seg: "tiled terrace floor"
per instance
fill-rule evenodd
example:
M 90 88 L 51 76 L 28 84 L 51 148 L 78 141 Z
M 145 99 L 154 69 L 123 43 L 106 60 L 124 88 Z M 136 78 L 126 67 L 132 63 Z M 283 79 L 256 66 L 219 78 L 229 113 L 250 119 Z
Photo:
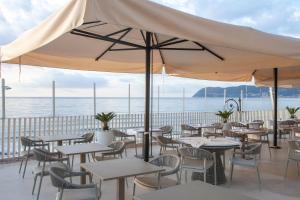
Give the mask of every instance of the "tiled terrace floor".
M 254 170 L 236 167 L 234 171 L 233 181 L 230 187 L 226 184 L 221 186 L 254 198 L 264 200 L 300 200 L 300 176 L 298 176 L 297 171 L 296 163 L 291 163 L 289 170 L 288 177 L 285 181 L 283 177 L 287 152 L 287 145 L 284 141 L 279 144 L 284 148 L 277 150 L 272 150 L 272 159 L 270 160 L 266 145 L 263 147 L 263 151 L 260 168 L 262 179 L 262 190 L 260 191 L 258 187 L 256 174 Z M 24 179 L 18 173 L 19 162 L 4 164 L 0 164 L 0 200 L 30 200 L 35 198 L 31 194 L 33 179 L 31 172 L 31 169 L 36 165 L 35 161 L 30 161 L 26 175 Z M 56 189 L 51 186 L 49 176 L 44 179 L 40 200 L 51 200 L 55 199 Z M 102 200 L 111 200 L 115 199 L 115 181 L 110 181 L 108 182 L 104 182 L 102 190 Z M 128 199 L 131 199 L 132 187 L 132 179 L 128 179 L 129 185 L 127 189 Z M 129 150 L 129 154 L 128 157 L 133 157 L 133 150 Z M 157 155 L 158 148 L 154 147 L 154 155 Z M 231 152 L 229 150 L 226 157 L 228 158 Z M 139 194 L 144 192 L 139 189 L 137 192 Z M 228 176 L 228 165 L 227 163 L 226 173 Z

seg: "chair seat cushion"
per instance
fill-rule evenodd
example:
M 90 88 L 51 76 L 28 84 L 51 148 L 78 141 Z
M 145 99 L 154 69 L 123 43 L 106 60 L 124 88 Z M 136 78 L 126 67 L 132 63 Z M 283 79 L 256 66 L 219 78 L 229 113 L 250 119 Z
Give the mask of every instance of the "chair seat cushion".
M 94 157 L 96 158 L 95 159 L 98 161 L 111 160 L 118 159 L 117 154 L 116 157 L 112 156 L 106 156 L 98 155 Z
M 290 155 L 289 154 L 289 159 L 297 161 L 300 161 L 300 152 L 296 152 L 294 153 Z
M 49 175 L 49 171 L 51 167 L 56 167 L 66 169 L 68 169 L 67 165 L 63 163 L 59 162 L 54 163 L 48 164 L 45 167 L 43 174 L 45 176 Z M 41 165 L 34 168 L 33 170 L 33 174 L 36 175 L 41 175 L 43 168 L 42 163 Z
M 185 159 L 183 165 L 182 163 L 182 168 L 191 169 L 198 170 L 202 171 L 200 170 L 205 170 L 204 167 L 204 162 L 203 160 L 199 160 Z M 213 166 L 214 162 L 209 160 L 207 160 L 206 163 L 206 168 L 211 168 L 209 167 Z
M 61 199 L 68 200 L 75 200 L 73 199 L 80 200 L 96 200 L 96 189 L 94 188 L 87 188 L 83 189 L 65 189 L 63 192 L 63 198 Z
M 20 156 L 23 157 L 28 156 L 29 157 L 33 157 L 34 154 L 33 154 L 32 150 L 28 151 L 30 152 L 28 153 L 27 149 L 26 151 L 22 151 L 20 152 Z
M 174 155 L 178 155 L 178 151 L 176 149 L 172 150 L 168 150 L 170 149 L 166 150 L 162 150 L 161 154 L 162 153 L 163 154 L 167 154 L 170 155 L 168 154 Z
M 128 139 L 124 139 L 122 140 L 126 145 L 129 144 L 134 144 L 137 142 L 134 140 Z
M 139 176 L 134 179 L 134 182 L 139 185 L 143 187 L 143 186 L 146 187 L 150 188 L 157 189 L 159 188 L 158 181 L 158 180 L 157 176 L 149 175 L 145 176 Z M 179 183 L 175 180 L 167 177 L 160 177 L 160 187 L 163 188 L 164 188 L 177 185 Z
M 246 157 L 246 159 L 239 157 L 235 157 L 231 159 L 230 158 L 230 162 L 235 165 L 238 165 L 248 167 L 257 167 L 257 161 L 256 163 L 255 159 L 249 159 L 251 158 L 247 159 Z

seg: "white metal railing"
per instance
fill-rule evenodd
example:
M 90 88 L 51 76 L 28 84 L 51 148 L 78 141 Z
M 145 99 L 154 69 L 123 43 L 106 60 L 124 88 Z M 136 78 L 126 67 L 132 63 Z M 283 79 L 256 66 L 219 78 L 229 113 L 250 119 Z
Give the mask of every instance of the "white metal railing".
M 92 130 L 99 130 L 101 126 L 100 121 L 95 120 L 93 115 L 89 115 L 87 116 L 68 116 L 46 117 L 9 118 L 2 119 L 0 124 L 1 128 L 0 142 L 1 150 L 0 160 L 8 158 L 15 158 L 20 156 L 21 148 L 20 136 L 30 136 L 34 137 L 43 135 L 66 134 L 80 134 Z M 184 123 L 189 124 L 193 124 L 202 123 L 207 124 L 221 121 L 220 118 L 216 116 L 214 112 L 188 112 L 182 113 L 154 113 L 152 116 L 152 127 L 158 127 L 168 125 L 173 126 L 174 134 L 180 133 L 180 125 Z M 144 127 L 144 113 L 138 114 L 119 114 L 111 121 L 110 126 L 112 128 L 116 128 L 124 131 L 130 128 L 140 127 Z M 252 121 L 255 119 L 260 119 L 265 121 L 266 127 L 270 127 L 269 120 L 272 120 L 272 111 L 245 111 L 241 113 L 242 121 Z M 288 114 L 284 111 L 279 111 L 278 115 L 278 119 L 288 119 Z M 235 112 L 231 117 L 230 121 L 239 121 L 239 113 Z

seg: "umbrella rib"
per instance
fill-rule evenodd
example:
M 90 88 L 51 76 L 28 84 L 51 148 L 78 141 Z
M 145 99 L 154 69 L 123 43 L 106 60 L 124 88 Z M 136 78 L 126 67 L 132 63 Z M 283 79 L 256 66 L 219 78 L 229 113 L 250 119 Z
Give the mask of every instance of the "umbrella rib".
M 161 49 L 158 49 L 160 55 L 163 65 L 165 65 L 165 60 L 163 55 Z M 157 46 L 159 42 L 158 43 L 158 38 L 156 33 L 154 33 L 154 36 L 156 43 Z M 154 42 L 153 41 L 153 43 L 154 43 Z
M 184 51 L 182 50 L 191 51 L 204 51 L 204 49 L 194 48 L 173 48 L 163 47 L 161 48 L 157 47 L 153 47 L 153 49 L 166 50 L 177 50 Z
M 116 39 L 109 37 L 108 37 L 101 35 L 89 32 L 77 29 L 73 29 L 71 32 L 71 34 L 79 35 L 80 36 L 87 37 L 95 39 L 102 40 L 110 42 L 115 42 L 119 44 L 125 45 L 133 47 L 141 48 L 145 48 L 144 46 L 137 44 L 121 40 Z
M 116 42 L 113 43 L 102 53 L 95 59 L 97 61 L 102 57 L 113 47 L 118 43 Z M 120 40 L 126 36 L 126 35 L 133 29 L 129 28 L 117 39 Z
M 203 50 L 209 51 L 208 52 L 216 57 L 222 61 L 226 60 L 224 58 L 213 51 L 209 49 L 203 45 L 198 42 L 196 42 L 194 41 L 195 44 L 203 48 Z
M 163 45 L 163 44 L 171 42 L 178 39 L 179 38 L 176 37 L 169 39 L 162 42 L 157 45 Z
M 137 50 L 145 50 L 145 48 L 115 48 L 113 49 L 108 50 L 111 51 L 124 51 Z
M 103 21 L 97 20 L 95 21 L 85 22 L 81 25 L 86 25 L 95 23 L 99 23 Z
M 140 30 L 140 32 L 142 36 L 145 43 L 146 45 L 146 39 L 144 34 L 142 30 Z
M 95 27 L 100 26 L 108 24 L 104 22 L 104 23 L 94 25 L 88 26 L 83 28 L 84 30 Z
M 108 37 L 121 33 L 132 29 L 130 28 L 126 28 L 121 30 L 105 35 L 107 36 L 105 37 Z
M 161 47 L 168 46 L 180 43 L 187 42 L 189 41 L 185 39 L 180 40 L 176 41 L 175 41 L 163 44 L 158 44 L 154 46 L 160 48 Z

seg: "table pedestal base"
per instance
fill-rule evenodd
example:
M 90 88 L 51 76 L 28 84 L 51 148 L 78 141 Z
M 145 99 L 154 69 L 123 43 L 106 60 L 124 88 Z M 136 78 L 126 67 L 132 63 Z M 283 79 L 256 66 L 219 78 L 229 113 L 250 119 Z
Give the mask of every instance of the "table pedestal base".
M 125 198 L 125 183 L 124 185 L 125 181 L 125 178 L 121 177 L 123 178 L 118 178 L 117 181 L 117 198 L 115 199 L 120 200 L 124 200 Z
M 87 154 L 83 153 L 81 154 L 80 155 L 80 163 L 85 163 L 86 161 L 86 155 Z M 80 184 L 86 184 L 86 176 L 81 176 L 80 182 L 82 183 Z M 80 170 L 83 172 L 85 172 L 85 169 L 81 167 L 80 166 Z
M 224 151 L 215 151 L 216 153 L 216 167 L 217 181 L 217 185 L 223 184 L 226 183 L 226 177 L 224 171 L 224 169 L 221 158 L 221 155 L 223 155 Z M 206 182 L 209 183 L 214 184 L 214 168 L 212 167 L 207 171 L 206 176 Z M 204 181 L 204 175 L 201 173 L 197 172 L 193 172 L 192 175 L 192 180 L 200 180 Z

